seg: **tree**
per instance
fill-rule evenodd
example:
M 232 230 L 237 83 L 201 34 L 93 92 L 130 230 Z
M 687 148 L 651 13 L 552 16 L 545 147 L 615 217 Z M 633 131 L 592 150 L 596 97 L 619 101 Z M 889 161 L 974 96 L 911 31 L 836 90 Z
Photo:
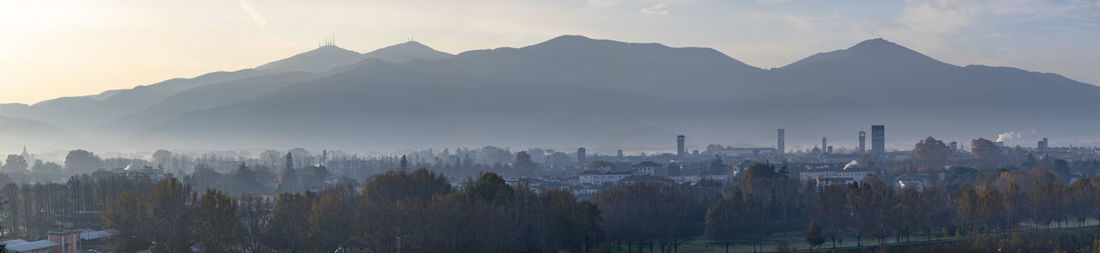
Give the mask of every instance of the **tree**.
M 769 197 L 768 194 L 773 192 L 770 188 L 774 185 L 774 181 L 778 175 L 775 171 L 775 167 L 770 165 L 756 163 L 746 169 L 742 175 L 740 175 L 740 185 L 742 189 L 748 197 Z
M 335 250 L 339 243 L 346 241 L 353 232 L 354 228 L 354 217 L 352 214 L 352 206 L 354 206 L 354 201 L 353 193 L 350 189 L 337 187 L 325 190 L 319 199 L 313 203 L 309 214 L 310 230 L 310 239 L 316 243 L 312 248 L 325 252 L 331 252 Z
M 0 167 L 0 171 L 11 174 L 25 174 L 29 172 L 27 169 L 28 165 L 26 161 L 22 155 L 11 154 L 7 156 L 5 163 Z
M 276 251 L 287 252 L 302 252 L 306 251 L 311 243 L 309 240 L 309 233 L 311 229 L 307 214 L 311 212 L 311 204 L 314 193 L 307 191 L 304 195 L 300 193 L 285 193 L 281 194 L 277 197 L 273 208 L 271 214 L 270 222 L 264 232 L 262 237 L 265 245 Z
M 729 250 L 729 246 L 741 236 L 742 225 L 738 223 L 742 220 L 736 212 L 737 207 L 742 205 L 739 194 L 735 193 L 733 197 L 719 201 L 709 208 L 706 215 L 705 224 L 705 235 L 712 240 L 720 242 L 724 246 L 727 253 Z
M 714 159 L 712 159 L 709 165 L 709 172 L 713 174 L 725 174 L 729 168 L 730 167 L 726 165 L 723 160 L 719 155 L 715 155 Z
M 593 241 L 599 239 L 598 216 L 598 210 L 592 210 L 592 205 L 587 205 L 583 202 L 577 202 L 573 194 L 565 190 L 553 189 L 543 193 L 540 198 L 546 203 L 549 219 L 547 232 L 549 239 L 549 248 L 574 252 L 586 251 Z
M 514 192 L 510 185 L 509 187 L 502 177 L 493 173 L 484 173 L 475 181 L 468 181 L 464 190 L 464 192 L 471 196 L 491 203 L 495 201 L 505 201 L 510 200 Z
M 283 166 L 284 157 L 282 153 L 278 151 L 274 150 L 266 150 L 259 154 L 259 159 L 261 164 L 269 168 L 279 168 Z
M 98 156 L 88 151 L 81 149 L 77 149 L 69 152 L 66 156 L 64 164 L 64 168 L 66 172 L 76 174 L 90 172 L 100 168 L 102 161 Z
M 814 220 L 810 220 L 807 225 L 805 235 L 806 242 L 810 245 L 811 249 L 820 245 L 824 243 L 825 239 L 822 229 L 818 226 Z
M 152 156 L 153 161 L 155 167 L 164 169 L 171 161 L 172 156 L 172 152 L 165 150 L 161 149 L 154 152 Z
M 392 203 L 407 198 L 416 198 L 422 201 L 430 200 L 433 196 L 452 192 L 451 185 L 443 175 L 424 169 L 419 169 L 411 172 L 397 171 L 388 171 L 384 174 L 378 175 L 365 186 L 362 191 L 362 196 L 367 202 L 388 203 Z
M 195 227 L 198 239 L 202 244 L 204 252 L 233 252 L 239 239 L 239 234 L 240 230 L 237 213 L 237 205 L 234 199 L 226 194 L 218 190 L 208 188 L 202 196 L 197 208 L 198 221 Z
M 670 250 L 675 250 L 684 239 L 693 237 L 704 233 L 705 221 L 707 210 L 718 196 L 691 190 L 688 186 L 657 182 L 640 182 L 620 185 L 596 194 L 592 199 L 599 207 L 601 214 L 601 226 L 607 234 L 609 240 L 628 243 L 628 249 L 631 244 L 653 247 L 657 243 Z
M 150 244 L 147 232 L 152 228 L 148 227 L 145 202 L 138 194 L 132 191 L 127 191 L 122 193 L 106 207 L 103 213 L 101 214 L 105 227 L 111 229 L 118 231 L 118 234 L 112 237 L 110 246 L 112 252 L 137 252 L 147 249 Z
M 829 238 L 832 243 L 832 247 L 836 249 L 836 243 L 843 243 L 843 235 L 849 224 L 851 219 L 851 210 L 848 204 L 848 193 L 843 185 L 831 185 L 823 188 L 820 192 L 820 198 L 816 203 L 814 207 L 815 212 L 818 216 L 817 220 L 823 228 L 825 235 Z
M 262 236 L 270 221 L 271 215 L 272 203 L 261 196 L 249 194 L 242 196 L 238 210 L 241 226 L 241 231 L 240 235 L 244 245 L 245 252 L 259 252 L 263 249 Z
M 533 175 L 534 171 L 537 166 L 532 160 L 530 155 L 525 151 L 521 151 L 516 153 L 515 158 L 510 164 L 511 167 L 516 170 L 519 175 Z
M 153 186 L 149 202 L 149 208 L 150 226 L 156 229 L 150 229 L 149 234 L 154 243 L 152 252 L 189 252 L 192 244 L 193 218 L 192 200 L 190 186 L 184 185 L 174 178 L 168 178 L 160 181 Z
M 406 155 L 402 155 L 400 159 L 398 170 L 405 171 L 409 169 L 409 164 Z

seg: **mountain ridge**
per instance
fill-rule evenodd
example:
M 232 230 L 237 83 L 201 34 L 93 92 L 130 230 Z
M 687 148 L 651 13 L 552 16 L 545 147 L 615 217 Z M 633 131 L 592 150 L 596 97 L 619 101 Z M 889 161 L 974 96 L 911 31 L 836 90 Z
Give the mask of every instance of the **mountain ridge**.
M 456 55 L 440 52 L 418 42 L 406 42 L 361 54 L 350 51 L 363 59 L 348 60 L 326 71 L 311 73 L 282 80 L 274 73 L 252 70 L 258 74 L 222 82 L 197 84 L 144 108 L 164 108 L 128 115 L 129 120 L 114 123 L 137 126 L 121 132 L 139 140 L 152 136 L 162 139 L 152 143 L 216 142 L 220 144 L 247 143 L 270 145 L 290 145 L 294 142 L 322 142 L 354 150 L 365 146 L 399 148 L 403 145 L 528 145 L 533 142 L 558 147 L 577 145 L 660 145 L 664 135 L 683 133 L 709 140 L 736 138 L 741 142 L 771 143 L 760 135 L 781 127 L 809 135 L 824 135 L 882 123 L 923 131 L 919 138 L 930 132 L 950 138 L 987 135 L 1006 126 L 1063 131 L 1070 135 L 1090 135 L 1089 130 L 1042 123 L 1054 121 L 1088 125 L 1096 122 L 1058 115 L 1082 115 L 1100 109 L 1100 88 L 1055 74 L 1032 72 L 1015 68 L 948 64 L 884 39 L 865 40 L 845 49 L 815 54 L 780 68 L 765 70 L 751 66 L 711 48 L 671 47 L 656 43 L 633 43 L 566 35 L 524 47 L 465 51 Z M 366 56 L 374 52 L 388 52 L 398 55 L 420 55 L 422 59 L 375 57 Z M 904 140 L 912 136 L 898 134 L 891 140 Z M 1023 101 L 1047 101 L 1036 106 Z M 1057 116 L 1042 113 L 1058 109 Z M 161 113 L 172 117 L 152 119 Z M 243 94 L 238 97 L 211 94 Z M 1005 116 L 1010 113 L 1028 118 Z M 367 145 L 357 140 L 372 140 Z

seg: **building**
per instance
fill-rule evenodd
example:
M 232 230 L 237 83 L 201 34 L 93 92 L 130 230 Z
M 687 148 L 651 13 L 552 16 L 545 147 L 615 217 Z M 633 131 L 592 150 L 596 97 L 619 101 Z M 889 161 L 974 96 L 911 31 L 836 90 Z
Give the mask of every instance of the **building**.
M 600 185 L 607 184 L 613 184 L 618 182 L 628 177 L 632 176 L 632 172 L 607 172 L 587 171 L 579 175 L 579 182 L 582 184 Z
M 1049 147 L 1049 143 L 1048 138 L 1044 137 L 1041 141 L 1038 142 L 1038 150 L 1036 150 L 1040 153 L 1045 153 L 1048 151 Z
M 682 161 L 683 161 L 686 154 L 685 147 L 685 138 L 687 138 L 683 135 L 679 135 L 676 137 L 677 141 L 677 160 Z
M 885 140 L 884 125 L 872 125 L 872 153 L 878 155 L 885 154 Z
M 785 153 L 785 129 L 781 128 L 777 130 L 777 148 L 778 154 L 782 155 L 783 154 Z
M 776 148 L 746 148 L 728 147 L 720 150 L 721 155 L 727 157 L 745 157 L 774 154 L 778 152 Z
M 617 152 L 617 161 L 619 162 L 623 162 L 624 160 L 624 154 L 622 149 L 618 149 Z
M 28 169 L 31 169 L 35 164 L 35 160 L 33 156 L 27 152 L 26 146 L 24 146 L 22 151 L 21 156 L 24 160 L 26 163 L 28 167 Z
M 279 180 L 279 188 L 286 192 L 293 192 L 297 191 L 300 180 L 296 174 L 293 163 L 293 158 L 292 153 L 288 152 L 285 158 L 286 160 L 284 169 L 280 175 Z
M 108 247 L 109 249 L 109 239 L 118 231 L 110 230 L 98 230 L 84 229 L 79 231 L 80 242 L 79 245 L 80 249 L 86 252 L 91 252 L 91 250 L 100 250 L 100 252 L 105 252 Z
M 82 231 L 76 230 L 61 230 L 57 231 L 48 231 L 48 240 L 58 245 L 58 247 L 50 251 L 53 253 L 75 253 L 80 252 L 81 246 L 80 244 Z
M 577 149 L 577 159 L 578 163 L 582 168 L 586 163 L 586 149 L 582 147 Z
M 872 170 L 830 170 L 826 171 L 805 171 L 799 172 L 799 179 L 802 181 L 815 181 L 818 186 L 824 186 L 840 184 L 848 184 L 860 181 L 864 178 L 870 175 L 876 175 L 878 171 Z
M 950 147 L 951 151 L 953 154 L 958 152 L 958 143 L 957 141 L 954 141 L 950 142 Z
M 645 161 L 640 163 L 639 163 L 632 166 L 633 173 L 636 175 L 657 176 L 660 176 L 663 165 L 650 161 Z
M 42 240 L 30 242 L 20 239 L 15 239 L 2 242 L 6 252 L 11 253 L 49 253 L 59 245 L 48 240 Z
M 866 138 L 866 132 L 864 131 L 859 131 L 858 138 L 858 142 L 859 144 L 858 149 L 858 153 L 862 154 L 866 152 L 866 148 L 865 144 Z
M 826 150 L 828 146 L 826 137 L 822 137 L 822 144 L 821 146 L 822 150 L 826 152 L 824 153 L 829 153 L 829 151 L 825 151 Z

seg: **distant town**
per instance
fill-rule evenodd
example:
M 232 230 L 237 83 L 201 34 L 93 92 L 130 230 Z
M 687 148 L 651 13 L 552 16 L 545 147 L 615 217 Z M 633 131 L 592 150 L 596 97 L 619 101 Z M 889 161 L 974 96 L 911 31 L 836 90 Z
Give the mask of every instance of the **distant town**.
M 915 142 L 912 150 L 886 151 L 887 128 L 883 125 L 871 125 L 870 141 L 865 131 L 854 132 L 859 146 L 848 148 L 835 148 L 823 136 L 820 145 L 808 151 L 792 151 L 786 148 L 786 129 L 777 129 L 775 147 L 740 147 L 711 144 L 702 150 L 687 150 L 688 135 L 669 136 L 669 145 L 675 147 L 676 153 L 639 154 L 629 155 L 621 149 L 614 155 L 589 154 L 584 147 L 568 152 L 536 148 L 516 151 L 490 146 L 477 149 L 424 150 L 398 155 L 371 157 L 327 150 L 315 153 L 299 148 L 283 151 L 269 150 L 252 157 L 245 152 L 234 153 L 218 152 L 190 155 L 160 149 L 145 159 L 101 157 L 87 150 L 72 150 L 61 162 L 43 161 L 25 149 L 21 154 L 9 154 L 0 167 L 0 182 L 5 185 L 2 231 L 6 247 L 15 252 L 110 250 L 113 236 L 123 233 L 105 212 L 126 188 L 139 189 L 171 180 L 197 194 L 208 188 L 241 201 L 256 198 L 273 201 L 302 192 L 330 192 L 335 188 L 366 189 L 381 176 L 405 175 L 423 169 L 436 173 L 454 189 L 466 189 L 480 183 L 488 173 L 510 186 L 533 190 L 537 194 L 564 191 L 581 201 L 599 200 L 600 195 L 633 185 L 666 184 L 712 190 L 720 195 L 743 190 L 751 180 L 748 170 L 763 168 L 799 184 L 825 189 L 863 184 L 871 180 L 900 193 L 909 190 L 920 192 L 937 189 L 950 192 L 966 191 L 960 185 L 1028 185 L 1027 180 L 1041 180 L 1066 185 L 1095 177 L 1100 170 L 1100 154 L 1096 147 L 1051 147 L 1046 137 L 1029 147 L 1011 146 L 981 138 L 968 141 L 969 151 L 956 141 L 945 141 L 931 137 Z M 60 197 L 63 202 L 43 202 Z M 343 240 L 324 246 L 335 247 Z

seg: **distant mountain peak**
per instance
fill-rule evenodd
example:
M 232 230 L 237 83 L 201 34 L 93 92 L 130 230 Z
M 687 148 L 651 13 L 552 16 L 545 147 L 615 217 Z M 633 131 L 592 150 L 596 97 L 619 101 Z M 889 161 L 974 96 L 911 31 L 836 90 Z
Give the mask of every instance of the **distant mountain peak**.
M 370 59 L 376 59 L 394 62 L 398 63 L 416 60 L 435 60 L 445 58 L 452 56 L 451 54 L 439 51 L 421 43 L 416 41 L 409 41 L 389 46 L 363 54 L 363 58 Z
M 861 47 L 902 47 L 902 46 L 882 38 L 875 38 L 871 39 L 865 40 L 856 44 L 849 48 L 849 49 Z
M 838 63 L 842 63 L 847 66 L 871 67 L 893 65 L 947 65 L 947 64 L 916 51 L 882 38 L 876 38 L 860 42 L 846 49 L 815 54 L 783 67 L 780 69 L 792 69 L 809 68 L 815 65 L 833 65 Z
M 361 55 L 357 52 L 341 48 L 334 45 L 326 45 L 306 52 L 300 53 L 290 57 L 256 67 L 257 70 L 277 71 L 280 72 L 301 71 L 318 73 L 330 70 L 336 67 L 348 65 L 356 62 L 361 59 Z
M 566 34 L 568 35 L 562 35 L 554 38 L 547 41 L 545 42 L 550 42 L 559 41 L 557 42 L 566 41 L 589 41 L 596 40 L 582 35 L 570 35 Z
M 846 50 L 856 52 L 860 51 L 869 52 L 884 52 L 903 53 L 920 54 L 920 53 L 908 48 L 890 41 L 886 40 L 882 38 L 876 38 L 863 41 L 852 46 Z
M 630 43 L 610 40 L 594 39 L 580 35 L 562 35 L 534 45 L 528 46 L 529 48 L 552 47 L 574 47 L 582 45 L 619 45 L 634 44 Z M 659 45 L 658 43 L 653 45 Z

